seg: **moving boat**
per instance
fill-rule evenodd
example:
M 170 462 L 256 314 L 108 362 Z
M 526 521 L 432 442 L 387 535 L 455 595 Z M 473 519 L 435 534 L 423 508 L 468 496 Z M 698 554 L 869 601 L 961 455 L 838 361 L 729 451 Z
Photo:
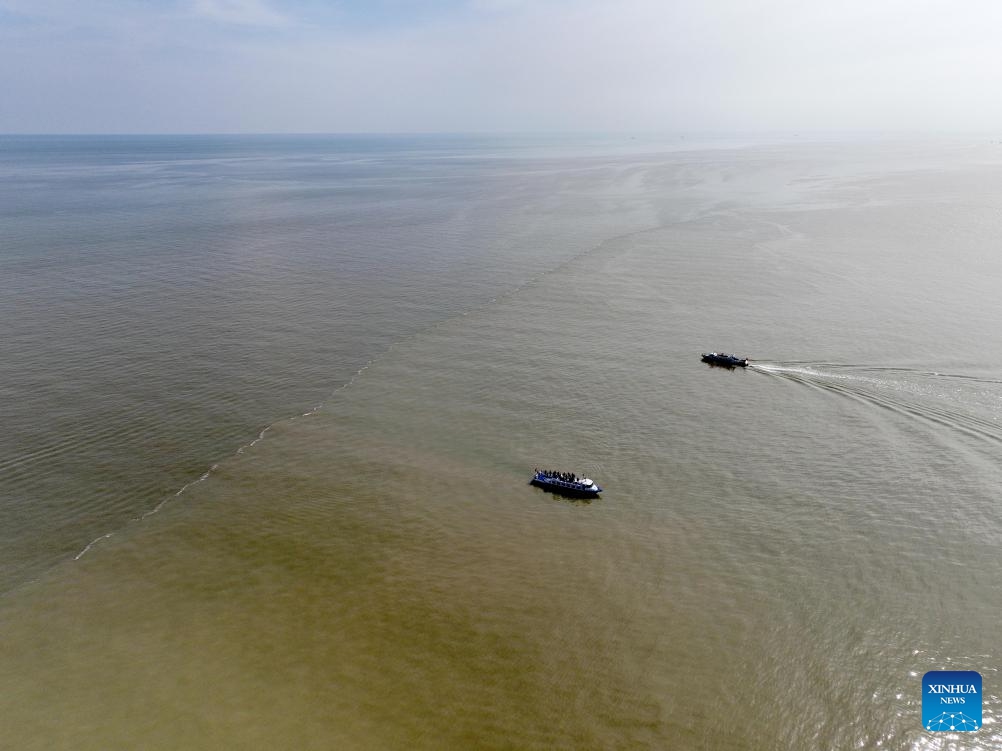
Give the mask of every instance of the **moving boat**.
M 748 358 L 740 358 L 732 354 L 713 352 L 702 354 L 701 359 L 702 361 L 711 365 L 721 366 L 730 368 L 739 367 L 747 367 L 748 363 Z
M 531 483 L 547 490 L 565 495 L 583 497 L 596 497 L 602 492 L 602 488 L 589 478 L 578 478 L 576 474 L 536 469 Z

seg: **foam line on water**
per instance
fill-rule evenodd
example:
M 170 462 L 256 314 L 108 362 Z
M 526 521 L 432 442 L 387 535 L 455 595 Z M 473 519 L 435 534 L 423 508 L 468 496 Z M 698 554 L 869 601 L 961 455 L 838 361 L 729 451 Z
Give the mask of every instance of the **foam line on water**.
M 405 342 L 416 340 L 424 334 L 437 330 L 464 316 L 483 310 L 514 297 L 523 290 L 533 287 L 549 276 L 560 272 L 572 264 L 601 251 L 611 243 L 626 238 L 641 235 L 663 229 L 663 225 L 655 225 L 607 238 L 575 255 L 560 262 L 556 265 L 520 282 L 477 305 L 436 322 L 389 345 L 383 353 L 369 360 L 345 382 L 331 391 L 327 399 L 306 412 L 266 425 L 254 439 L 236 449 L 233 455 L 240 455 L 264 440 L 268 431 L 282 422 L 294 420 L 298 417 L 310 417 L 319 414 L 330 400 L 353 385 L 366 370 Z M 199 477 L 183 486 L 171 496 L 160 500 L 153 508 L 134 518 L 132 522 L 141 522 L 159 513 L 171 501 L 183 495 L 189 488 L 210 478 L 220 465 L 213 465 Z M 74 556 L 74 560 L 79 560 L 103 540 L 110 538 L 115 533 L 109 532 L 94 539 Z
M 96 538 L 89 543 L 79 552 L 74 556 L 74 560 L 78 560 L 81 558 L 97 544 L 102 540 L 110 538 L 113 536 L 114 532 L 110 532 Z
M 141 522 L 157 514 L 171 501 L 181 496 L 190 488 L 209 479 L 219 467 L 220 463 L 214 463 L 196 479 L 187 483 L 170 496 L 163 498 L 152 508 L 131 520 L 131 523 Z M 241 455 L 262 441 L 270 430 L 282 421 L 267 425 L 260 430 L 254 439 L 236 449 L 233 455 Z M 331 392 L 331 398 L 335 395 L 351 386 L 363 372 L 373 364 L 374 360 L 370 359 L 352 375 L 350 379 Z M 115 532 L 108 532 L 92 540 L 74 556 L 73 561 L 79 560 L 102 541 L 112 537 Z M 296 416 L 284 419 L 290 421 L 300 417 L 308 417 L 318 415 L 326 403 L 321 402 L 308 411 Z

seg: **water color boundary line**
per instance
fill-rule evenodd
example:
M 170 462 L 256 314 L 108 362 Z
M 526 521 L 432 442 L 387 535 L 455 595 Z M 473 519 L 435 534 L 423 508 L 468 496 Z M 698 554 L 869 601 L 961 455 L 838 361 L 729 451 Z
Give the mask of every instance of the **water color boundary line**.
M 666 229 L 666 225 L 659 224 L 621 234 L 605 239 L 593 246 L 560 262 L 551 268 L 518 283 L 508 289 L 498 293 L 482 303 L 439 320 L 390 344 L 384 351 L 368 361 L 353 374 L 347 381 L 331 391 L 324 400 L 305 412 L 279 420 L 264 427 L 253 440 L 237 448 L 232 456 L 241 455 L 264 439 L 266 434 L 275 426 L 303 417 L 310 417 L 319 414 L 327 404 L 341 392 L 348 388 L 370 367 L 383 359 L 399 347 L 446 326 L 472 313 L 478 313 L 500 302 L 510 299 L 522 291 L 533 287 L 546 278 L 604 250 L 610 245 L 624 239 Z M 158 513 L 169 503 L 185 493 L 190 488 L 209 479 L 220 466 L 218 462 L 213 464 L 198 478 L 187 483 L 173 494 L 164 498 L 153 508 L 129 520 L 126 525 L 139 523 Z M 117 533 L 113 531 L 95 537 L 73 556 L 73 561 L 78 561 L 102 542 L 113 537 Z
M 234 456 L 244 454 L 246 450 L 253 447 L 264 439 L 266 434 L 276 425 L 294 420 L 298 417 L 309 417 L 318 414 L 327 402 L 337 394 L 350 386 L 376 359 L 370 359 L 366 364 L 357 370 L 350 379 L 332 391 L 325 401 L 318 404 L 311 409 L 301 414 L 279 420 L 262 428 L 254 439 L 236 449 Z M 168 503 L 181 496 L 190 488 L 209 479 L 220 466 L 218 462 L 213 464 L 196 479 L 187 483 L 174 493 L 164 498 L 153 508 L 129 520 L 128 524 L 139 523 L 160 512 Z M 95 538 L 74 555 L 73 560 L 78 561 L 97 545 L 115 535 L 113 531 L 101 535 Z
M 699 221 L 706 216 L 720 213 L 716 204 L 710 204 L 684 217 L 652 224 L 608 237 L 589 247 L 560 261 L 553 266 L 502 290 L 487 300 L 468 309 L 448 315 L 418 331 L 403 336 L 399 341 L 392 343 L 381 353 L 369 360 L 347 381 L 331 391 L 323 401 L 300 415 L 281 419 L 264 427 L 253 440 L 237 448 L 234 455 L 241 454 L 264 439 L 266 433 L 274 426 L 301 417 L 317 415 L 335 395 L 349 387 L 371 366 L 384 358 L 396 348 L 471 314 L 481 311 L 496 303 L 508 300 L 524 290 L 534 287 L 551 275 L 558 273 L 584 260 L 602 253 L 618 242 L 628 238 L 685 226 L 690 223 Z M 171 501 L 182 495 L 187 489 L 208 479 L 220 467 L 219 463 L 215 463 L 196 479 L 186 484 L 173 494 L 162 499 L 151 509 L 132 519 L 121 528 L 125 529 L 130 524 L 140 522 L 158 513 Z M 98 536 L 88 543 L 73 556 L 72 561 L 78 561 L 103 541 L 112 538 L 117 532 L 113 531 Z M 4 597 L 23 586 L 37 580 L 33 577 L 0 592 L 0 597 Z

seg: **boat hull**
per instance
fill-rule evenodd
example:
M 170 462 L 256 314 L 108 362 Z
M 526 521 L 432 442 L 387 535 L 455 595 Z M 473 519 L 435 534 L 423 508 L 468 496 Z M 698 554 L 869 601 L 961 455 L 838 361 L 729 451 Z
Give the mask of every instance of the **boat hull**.
M 598 497 L 602 490 L 602 488 L 595 484 L 587 487 L 577 483 L 559 480 L 552 478 L 537 476 L 530 481 L 530 483 L 549 492 L 570 497 L 585 498 L 591 498 Z
M 742 367 L 747 367 L 748 363 L 747 358 L 740 358 L 730 355 L 714 353 L 708 353 L 701 356 L 702 361 L 710 365 L 729 368 Z

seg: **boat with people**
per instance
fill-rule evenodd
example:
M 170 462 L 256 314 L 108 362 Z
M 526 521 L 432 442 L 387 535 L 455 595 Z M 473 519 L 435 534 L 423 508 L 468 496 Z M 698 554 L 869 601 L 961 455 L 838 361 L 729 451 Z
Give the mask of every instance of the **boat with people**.
M 747 358 L 741 358 L 732 354 L 713 352 L 703 353 L 701 357 L 702 361 L 708 364 L 730 368 L 739 367 L 747 367 L 749 362 Z
M 596 497 L 602 492 L 602 488 L 589 478 L 579 477 L 575 473 L 535 469 L 531 483 L 546 490 L 565 495 L 583 497 Z

